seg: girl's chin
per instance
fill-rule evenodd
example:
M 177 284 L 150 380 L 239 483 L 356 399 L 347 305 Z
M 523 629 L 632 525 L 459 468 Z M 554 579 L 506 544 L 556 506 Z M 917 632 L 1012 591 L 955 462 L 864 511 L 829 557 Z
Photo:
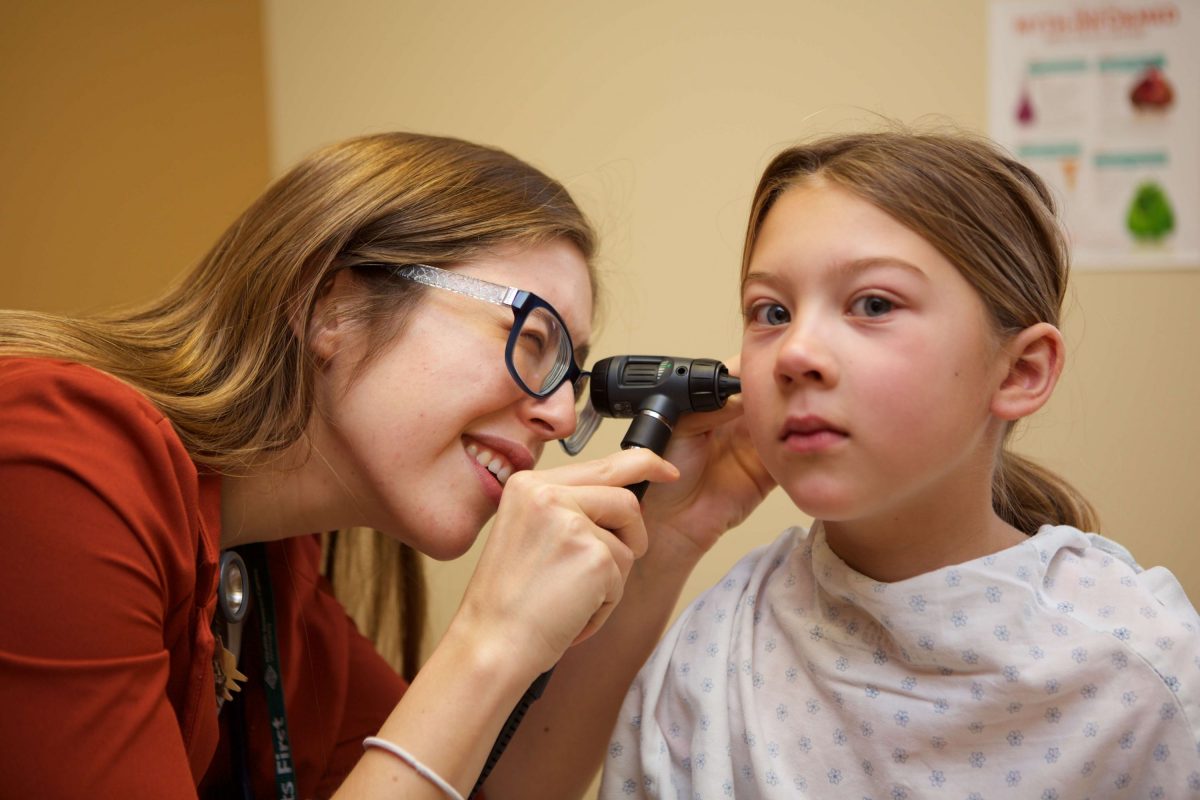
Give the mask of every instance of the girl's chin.
M 785 487 L 786 493 L 799 510 L 812 518 L 827 521 L 843 521 L 855 518 L 858 505 L 846 492 L 837 490 L 831 487 L 793 486 Z

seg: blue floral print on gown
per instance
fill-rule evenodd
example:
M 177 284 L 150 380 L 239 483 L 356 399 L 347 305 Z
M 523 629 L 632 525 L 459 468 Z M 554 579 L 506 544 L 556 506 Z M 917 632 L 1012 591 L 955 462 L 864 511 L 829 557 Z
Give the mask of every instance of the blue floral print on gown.
M 1164 568 L 1143 571 L 1120 544 L 1071 528 L 1046 526 L 1027 541 L 993 555 L 887 585 L 853 571 L 828 548 L 819 522 L 810 533 L 797 528 L 743 559 L 722 581 L 695 601 L 668 632 L 625 699 L 605 761 L 603 800 L 634 797 L 710 800 L 725 798 L 860 797 L 884 800 L 927 798 L 1169 798 L 1200 797 L 1200 621 L 1175 578 Z

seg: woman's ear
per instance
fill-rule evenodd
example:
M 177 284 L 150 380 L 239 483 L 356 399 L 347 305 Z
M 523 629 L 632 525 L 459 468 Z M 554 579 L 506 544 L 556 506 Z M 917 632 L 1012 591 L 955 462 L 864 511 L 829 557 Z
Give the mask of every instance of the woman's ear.
M 1024 329 L 1012 337 L 1003 350 L 1008 370 L 992 399 L 991 410 L 996 417 L 1009 421 L 1015 420 L 1031 415 L 1045 405 L 1053 393 L 1064 365 L 1065 347 L 1061 333 L 1055 326 L 1042 322 Z
M 327 363 L 344 344 L 343 340 L 347 329 L 339 309 L 347 298 L 351 282 L 346 270 L 337 270 L 321 285 L 308 322 L 307 348 L 320 363 Z M 304 332 L 294 319 L 293 327 L 296 337 L 302 337 Z

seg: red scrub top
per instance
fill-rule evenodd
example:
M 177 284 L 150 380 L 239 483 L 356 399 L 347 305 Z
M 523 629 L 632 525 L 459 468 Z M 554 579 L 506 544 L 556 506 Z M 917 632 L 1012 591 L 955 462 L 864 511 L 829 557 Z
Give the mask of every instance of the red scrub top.
M 228 712 L 218 716 L 213 673 L 213 634 L 220 533 L 220 478 L 194 465 L 168 420 L 143 395 L 107 374 L 81 365 L 46 359 L 2 358 L 0 362 L 0 683 L 0 796 L 45 798 L 229 796 Z M 361 739 L 376 732 L 406 686 L 353 625 L 319 573 L 320 546 L 314 535 L 268 544 L 292 755 L 301 797 L 328 797 L 361 755 Z M 275 797 L 273 737 L 257 665 L 256 624 L 243 633 L 247 735 L 256 798 Z

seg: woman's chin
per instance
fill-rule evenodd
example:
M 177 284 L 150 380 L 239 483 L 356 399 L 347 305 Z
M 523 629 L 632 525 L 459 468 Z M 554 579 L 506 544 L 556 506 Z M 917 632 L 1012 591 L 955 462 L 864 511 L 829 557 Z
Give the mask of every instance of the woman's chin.
M 465 555 L 474 545 L 479 538 L 482 530 L 493 515 L 489 514 L 479 519 L 441 520 L 437 526 L 429 525 L 420 531 L 396 533 L 396 529 L 379 529 L 388 535 L 408 545 L 431 559 L 438 561 L 452 561 Z
M 437 561 L 451 561 L 459 558 L 466 554 L 471 548 L 478 537 L 478 533 L 474 536 L 460 541 L 438 543 L 438 546 L 422 551 L 424 555 Z

